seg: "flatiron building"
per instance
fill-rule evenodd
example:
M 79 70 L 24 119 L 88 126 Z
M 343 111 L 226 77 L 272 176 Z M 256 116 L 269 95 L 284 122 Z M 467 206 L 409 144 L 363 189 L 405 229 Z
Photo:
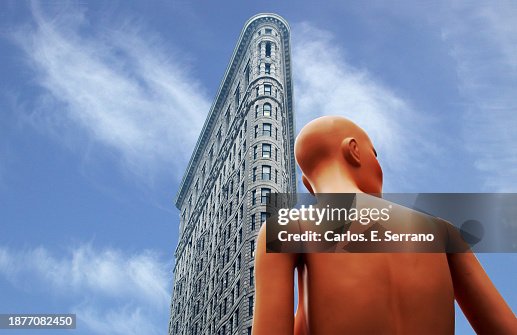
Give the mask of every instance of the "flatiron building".
M 271 193 L 280 192 L 296 193 L 293 102 L 290 51 L 290 29 L 286 20 L 275 14 L 258 14 L 249 19 L 242 30 L 232 56 L 202 130 L 176 196 L 175 204 L 180 211 L 179 241 L 175 252 L 174 281 L 169 324 L 169 334 L 197 335 L 204 334 L 251 334 L 254 294 L 254 257 L 257 233 L 266 216 L 265 205 Z

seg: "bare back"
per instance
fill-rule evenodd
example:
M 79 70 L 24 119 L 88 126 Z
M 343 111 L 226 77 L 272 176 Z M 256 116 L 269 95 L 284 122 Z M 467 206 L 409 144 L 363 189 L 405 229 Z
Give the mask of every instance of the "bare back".
M 305 324 L 309 334 L 447 334 L 454 334 L 454 291 L 447 256 L 444 252 L 430 253 L 388 253 L 310 253 L 301 255 L 303 265 L 299 280 L 303 287 L 301 298 L 304 309 Z M 366 196 L 357 199 L 358 206 L 377 208 L 391 206 L 391 220 L 376 227 L 396 232 L 431 232 L 437 239 L 433 245 L 441 247 L 446 240 L 446 222 L 378 198 Z M 416 246 L 410 243 L 403 243 L 410 250 Z
M 304 267 L 299 275 L 302 286 L 299 306 L 303 306 L 303 313 L 297 313 L 297 317 L 306 319 L 295 321 L 306 325 L 309 334 L 380 334 L 385 333 L 396 334 L 452 334 L 454 330 L 454 294 L 446 254 L 401 254 L 304 254 L 303 259 Z

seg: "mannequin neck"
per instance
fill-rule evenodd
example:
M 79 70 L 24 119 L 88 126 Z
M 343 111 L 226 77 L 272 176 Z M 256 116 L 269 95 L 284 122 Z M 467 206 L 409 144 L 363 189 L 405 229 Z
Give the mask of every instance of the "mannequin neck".
M 313 174 L 318 176 L 314 178 L 311 181 L 314 193 L 362 193 L 356 182 L 352 178 L 349 171 L 339 166 L 333 165 L 335 166 L 326 166 L 324 170 L 318 171 Z

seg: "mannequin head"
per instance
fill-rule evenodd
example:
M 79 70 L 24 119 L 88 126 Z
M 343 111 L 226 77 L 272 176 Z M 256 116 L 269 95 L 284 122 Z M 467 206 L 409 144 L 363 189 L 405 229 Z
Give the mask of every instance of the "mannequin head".
M 349 192 L 382 193 L 382 170 L 377 160 L 377 155 L 372 143 L 365 131 L 349 120 L 340 116 L 323 116 L 312 121 L 303 127 L 296 139 L 295 146 L 295 152 L 296 160 L 302 171 L 304 184 L 311 193 L 344 193 Z

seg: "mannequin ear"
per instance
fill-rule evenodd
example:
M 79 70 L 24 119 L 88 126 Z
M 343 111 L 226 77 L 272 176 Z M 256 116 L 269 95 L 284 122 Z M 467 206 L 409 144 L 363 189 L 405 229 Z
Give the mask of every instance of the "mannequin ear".
M 358 167 L 361 165 L 360 156 L 358 145 L 356 139 L 352 137 L 348 137 L 343 140 L 341 144 L 341 150 L 344 157 L 347 162 L 353 166 Z
M 302 181 L 304 185 L 311 194 L 314 195 L 314 192 L 311 185 L 309 181 L 306 177 L 306 176 L 302 174 Z

